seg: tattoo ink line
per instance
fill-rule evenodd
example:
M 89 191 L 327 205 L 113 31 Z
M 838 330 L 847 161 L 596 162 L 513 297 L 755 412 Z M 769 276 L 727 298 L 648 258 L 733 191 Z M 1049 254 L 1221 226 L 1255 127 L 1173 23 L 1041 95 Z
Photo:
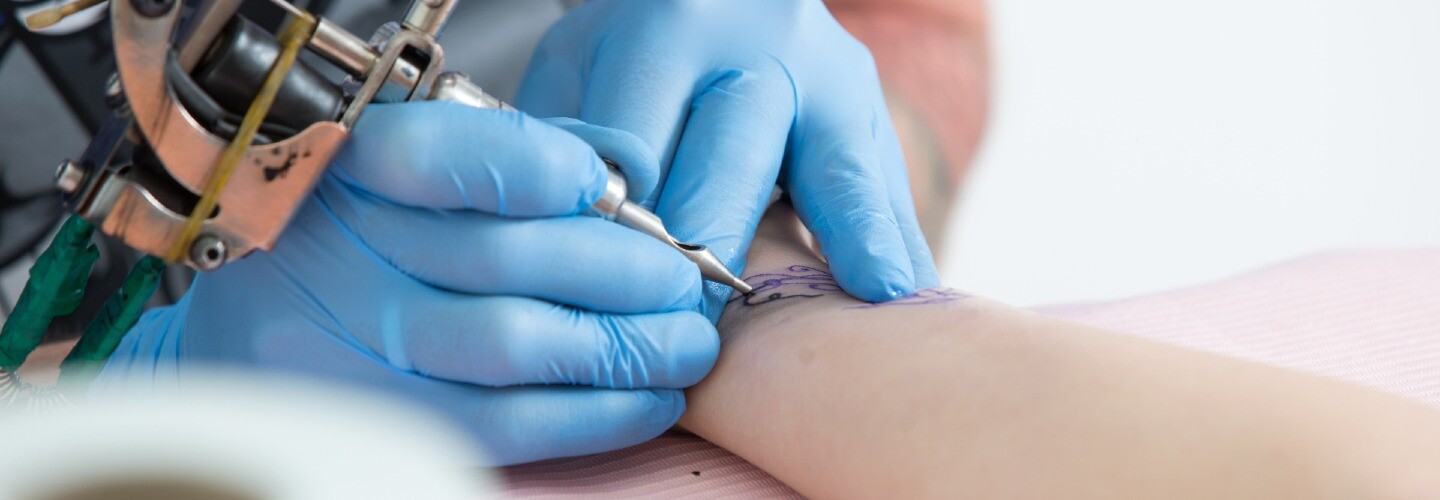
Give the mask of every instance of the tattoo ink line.
M 730 299 L 727 303 L 739 301 L 746 307 L 761 305 L 783 300 L 817 298 L 828 294 L 824 292 L 843 292 L 831 273 L 818 268 L 802 265 L 793 265 L 785 269 L 786 273 L 769 273 L 753 275 L 745 280 L 753 285 L 753 292 Z M 951 288 L 933 288 L 918 291 L 912 295 L 888 302 L 866 304 L 842 308 L 848 310 L 872 309 L 886 307 L 899 307 L 933 305 L 960 301 L 969 298 L 967 294 Z M 802 287 L 806 290 L 821 293 L 784 293 L 783 287 Z M 755 279 L 761 279 L 757 284 Z
M 970 296 L 953 288 L 937 288 L 918 290 L 915 294 L 888 302 L 845 307 L 846 310 L 871 309 L 889 307 L 918 306 L 950 303 L 966 299 Z
M 797 274 L 769 273 L 750 276 L 746 282 L 752 282 L 753 292 L 733 298 L 729 302 L 741 301 L 744 306 L 755 306 L 777 301 L 796 298 L 817 298 L 825 295 L 824 293 L 812 294 L 796 293 L 787 295 L 777 290 L 783 287 L 802 286 L 809 290 L 824 292 L 838 292 L 842 291 L 831 273 L 813 267 L 801 265 L 792 265 L 785 270 Z M 752 279 L 761 279 L 760 283 L 753 283 Z

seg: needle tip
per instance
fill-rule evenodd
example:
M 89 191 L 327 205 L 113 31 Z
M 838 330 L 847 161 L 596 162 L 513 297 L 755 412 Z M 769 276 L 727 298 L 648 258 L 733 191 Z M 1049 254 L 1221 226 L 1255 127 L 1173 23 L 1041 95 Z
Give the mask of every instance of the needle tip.
M 753 295 L 754 291 L 750 285 L 737 277 L 731 276 L 728 285 L 732 287 L 734 290 L 747 297 Z

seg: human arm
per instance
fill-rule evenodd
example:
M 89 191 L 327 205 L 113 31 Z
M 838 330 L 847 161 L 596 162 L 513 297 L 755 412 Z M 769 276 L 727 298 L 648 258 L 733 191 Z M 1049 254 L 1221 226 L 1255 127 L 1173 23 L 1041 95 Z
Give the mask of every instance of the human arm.
M 710 377 L 687 392 L 690 408 L 680 425 L 746 458 L 804 494 L 811 497 L 1110 498 L 1419 498 L 1440 490 L 1440 414 L 1425 406 L 1326 379 L 1160 344 L 1041 316 L 976 297 L 934 292 L 931 300 L 905 300 L 875 307 L 833 291 L 808 286 L 824 279 L 794 280 L 745 306 L 732 301 L 720 324 L 723 351 Z M 791 216 L 779 207 L 763 223 L 750 257 L 752 275 L 816 276 L 793 265 L 824 270 Z

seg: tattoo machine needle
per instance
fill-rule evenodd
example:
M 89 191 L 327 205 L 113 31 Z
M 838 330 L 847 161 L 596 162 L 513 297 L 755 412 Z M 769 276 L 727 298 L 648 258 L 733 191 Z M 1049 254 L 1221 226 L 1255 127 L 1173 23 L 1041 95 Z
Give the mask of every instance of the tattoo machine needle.
M 680 252 L 699 267 L 703 277 L 711 281 L 729 286 L 742 294 L 748 295 L 754 290 L 751 286 L 731 273 L 712 251 L 702 245 L 697 245 L 680 242 L 668 233 L 659 217 L 628 200 L 628 186 L 624 177 L 614 163 L 606 160 L 609 173 L 609 177 L 604 195 L 591 207 L 591 211 L 603 218 L 650 235 Z

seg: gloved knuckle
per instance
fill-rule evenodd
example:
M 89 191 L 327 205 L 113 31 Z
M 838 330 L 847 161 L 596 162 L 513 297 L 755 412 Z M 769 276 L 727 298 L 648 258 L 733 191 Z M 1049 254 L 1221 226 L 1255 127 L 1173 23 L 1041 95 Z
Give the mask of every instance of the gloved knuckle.
M 786 64 L 772 53 L 751 53 L 733 64 L 734 68 L 719 72 L 709 88 L 726 92 L 727 97 L 749 100 L 753 111 L 769 111 L 788 115 L 793 114 L 795 90 L 795 85 L 791 78 L 791 73 Z
M 824 177 L 825 185 L 807 199 L 808 211 L 814 218 L 813 229 L 824 232 L 863 230 L 878 226 L 897 228 L 898 223 L 883 192 L 871 188 L 875 181 L 872 175 L 856 168 L 828 168 Z M 862 238 L 870 235 L 854 234 L 854 238 Z
M 842 216 L 850 225 L 859 227 L 874 226 L 890 229 L 896 228 L 898 225 L 892 211 L 888 207 L 873 203 L 864 203 L 842 212 Z
M 816 168 L 807 170 L 804 174 L 807 178 L 805 184 L 838 194 L 869 191 L 857 189 L 876 185 L 879 180 L 870 167 L 871 157 L 854 148 L 846 147 L 839 147 L 823 153 L 821 158 L 814 164 Z

